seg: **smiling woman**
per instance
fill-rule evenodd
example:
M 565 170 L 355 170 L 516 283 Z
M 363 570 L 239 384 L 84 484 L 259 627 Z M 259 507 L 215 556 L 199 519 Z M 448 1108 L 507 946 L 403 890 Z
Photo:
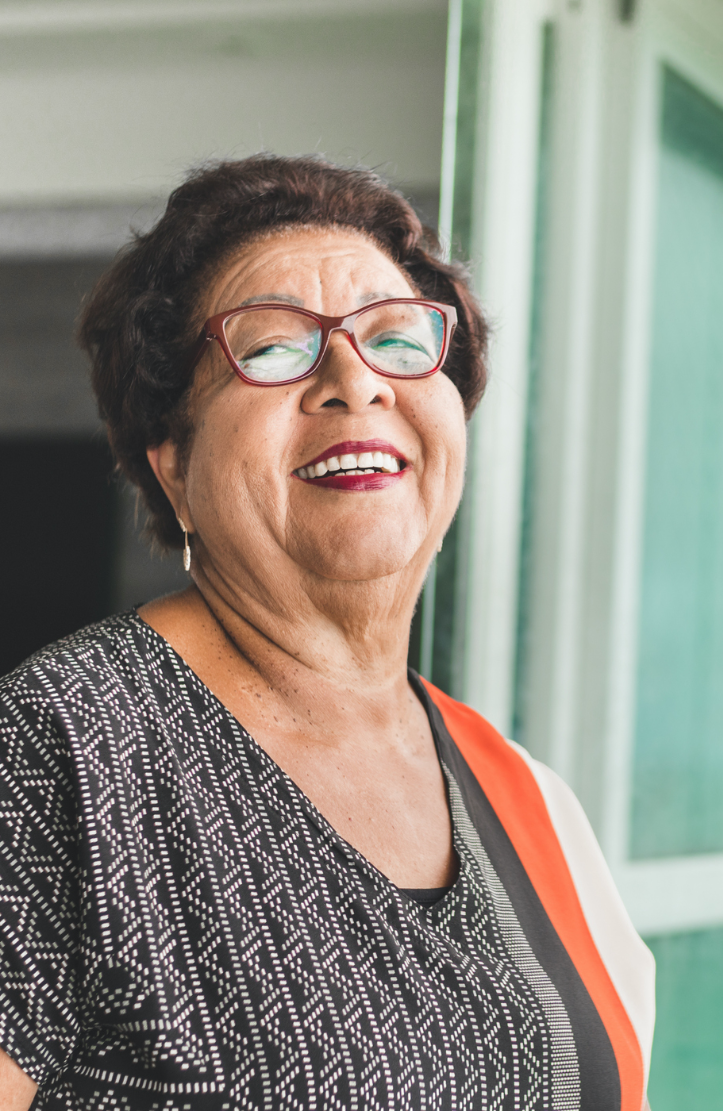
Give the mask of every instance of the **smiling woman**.
M 640 1110 L 644 1093 L 651 987 L 650 957 L 624 915 L 585 819 L 562 784 L 479 718 L 406 670 L 409 627 L 426 571 L 460 501 L 465 467 L 465 425 L 484 388 L 487 329 L 460 267 L 443 263 L 437 243 L 404 200 L 369 172 L 343 170 L 316 159 L 256 158 L 205 169 L 176 191 L 157 226 L 120 255 L 85 307 L 80 333 L 118 466 L 142 491 L 156 540 L 183 549 L 190 587 L 90 627 L 32 657 L 0 685 L 0 736 L 6 739 L 1 874 L 5 897 L 0 965 L 0 1107 L 42 1109 L 156 1111 L 306 1108 Z

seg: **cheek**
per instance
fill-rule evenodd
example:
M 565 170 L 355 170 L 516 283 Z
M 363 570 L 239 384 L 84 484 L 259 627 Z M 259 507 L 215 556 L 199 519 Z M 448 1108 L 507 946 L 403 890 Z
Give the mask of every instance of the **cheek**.
M 278 435 L 274 435 L 274 424 L 252 409 L 234 413 L 232 409 L 225 411 L 219 406 L 220 412 L 206 414 L 197 429 L 191 450 L 187 474 L 187 494 L 193 518 L 206 543 L 212 547 L 216 538 L 222 542 L 233 541 L 235 547 L 241 538 L 261 531 L 261 520 L 280 527 L 285 499 L 277 468 L 270 464 L 279 454 Z
M 423 484 L 436 488 L 438 494 L 443 488 L 445 497 L 454 500 L 453 512 L 461 493 L 464 477 L 467 439 L 465 414 L 461 398 L 456 388 L 446 376 L 436 375 L 435 389 L 412 403 L 410 415 L 422 443 L 424 463 Z

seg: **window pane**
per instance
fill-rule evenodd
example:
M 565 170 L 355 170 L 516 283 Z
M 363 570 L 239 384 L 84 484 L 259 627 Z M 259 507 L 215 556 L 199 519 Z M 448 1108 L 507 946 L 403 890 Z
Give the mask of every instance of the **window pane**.
M 657 971 L 657 1016 L 649 1091 L 650 1106 L 657 1111 L 708 1111 L 723 1106 L 723 928 L 692 933 L 645 939 L 656 957 Z
M 631 852 L 635 858 L 723 850 L 723 505 L 723 110 L 671 71 L 664 72 L 663 114 L 660 156 L 656 260 L 645 503 Z

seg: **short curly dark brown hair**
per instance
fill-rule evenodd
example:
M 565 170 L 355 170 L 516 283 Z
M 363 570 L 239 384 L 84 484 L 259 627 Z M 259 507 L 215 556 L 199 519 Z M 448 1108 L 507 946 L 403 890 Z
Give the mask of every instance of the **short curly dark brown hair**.
M 171 194 L 165 213 L 147 234 L 138 234 L 119 254 L 84 304 L 77 332 L 80 345 L 91 357 L 93 386 L 119 472 L 140 489 L 149 513 L 148 530 L 164 548 L 181 546 L 181 535 L 172 509 L 147 460 L 146 450 L 170 437 L 185 451 L 191 431 L 185 404 L 193 376 L 188 372 L 188 354 L 203 322 L 199 317 L 204 292 L 229 255 L 254 239 L 282 228 L 304 225 L 353 228 L 371 238 L 409 278 L 424 297 L 456 306 L 459 322 L 444 370 L 458 389 L 469 417 L 480 399 L 485 386 L 488 326 L 469 286 L 465 268 L 444 261 L 436 233 L 422 225 L 409 202 L 372 171 L 338 167 L 316 156 L 287 158 L 261 154 L 244 160 L 220 162 L 197 169 Z

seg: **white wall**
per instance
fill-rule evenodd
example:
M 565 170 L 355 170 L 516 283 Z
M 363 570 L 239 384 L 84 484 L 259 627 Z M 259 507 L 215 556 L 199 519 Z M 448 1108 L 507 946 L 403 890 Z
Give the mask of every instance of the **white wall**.
M 116 0 L 0 4 L 0 206 L 146 200 L 166 193 L 189 164 L 211 157 L 242 156 L 263 149 L 292 154 L 317 150 L 344 161 L 377 166 L 412 192 L 431 193 L 438 188 L 443 100 L 446 20 L 445 0 L 377 0 L 280 3 L 126 3 Z

